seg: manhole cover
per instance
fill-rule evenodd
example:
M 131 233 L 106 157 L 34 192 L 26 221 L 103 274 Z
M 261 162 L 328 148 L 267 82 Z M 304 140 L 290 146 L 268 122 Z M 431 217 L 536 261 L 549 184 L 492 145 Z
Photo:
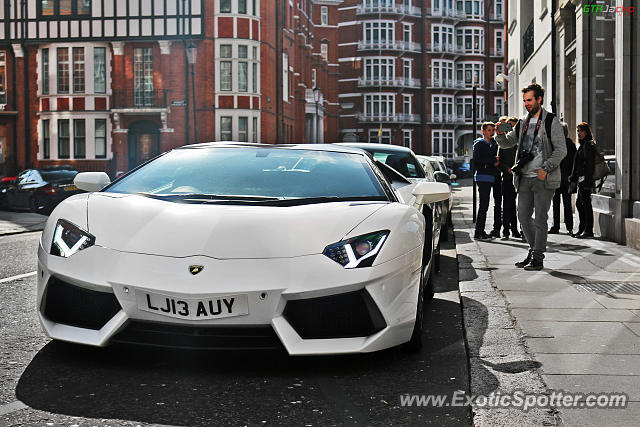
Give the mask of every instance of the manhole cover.
M 603 294 L 629 294 L 640 295 L 640 282 L 626 282 L 622 281 L 614 282 L 590 282 L 586 281 L 575 283 L 575 285 L 581 290 Z

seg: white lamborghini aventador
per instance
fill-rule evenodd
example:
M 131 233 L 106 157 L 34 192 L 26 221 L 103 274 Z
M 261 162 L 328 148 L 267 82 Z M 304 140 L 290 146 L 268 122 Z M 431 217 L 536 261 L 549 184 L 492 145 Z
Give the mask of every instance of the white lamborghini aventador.
M 430 281 L 433 226 L 425 213 L 429 205 L 450 197 L 447 184 L 428 182 L 411 183 L 393 169 L 377 161 L 361 149 L 331 145 L 198 144 L 175 149 L 148 162 L 111 183 L 107 175 L 99 172 L 79 173 L 74 181 L 78 187 L 92 192 L 69 197 L 53 211 L 42 234 L 38 254 L 38 313 L 45 332 L 53 339 L 98 346 L 118 342 L 192 348 L 285 348 L 292 355 L 370 352 L 405 343 L 412 349 L 421 345 L 423 301 L 434 294 Z

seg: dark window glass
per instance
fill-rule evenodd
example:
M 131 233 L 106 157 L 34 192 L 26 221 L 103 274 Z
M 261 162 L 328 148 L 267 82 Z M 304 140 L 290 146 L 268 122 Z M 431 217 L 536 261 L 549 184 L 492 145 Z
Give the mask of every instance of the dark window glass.
M 231 0 L 220 0 L 220 12 L 223 13 L 230 13 L 231 11 Z
M 94 47 L 94 93 L 106 93 L 106 49 L 103 47 Z
M 85 119 L 74 119 L 74 158 L 86 158 L 86 138 Z
M 73 93 L 83 93 L 85 90 L 85 70 L 84 47 L 73 47 Z
M 58 120 L 58 158 L 70 158 L 69 133 L 69 120 L 67 119 L 62 120 Z
M 247 4 L 246 0 L 238 0 L 238 13 L 241 14 L 246 14 L 247 12 Z
M 95 158 L 106 158 L 106 119 L 95 119 Z
M 57 93 L 69 93 L 69 48 L 58 48 L 57 51 Z
M 49 48 L 45 48 L 41 50 L 42 70 L 42 94 L 49 94 Z
M 50 127 L 49 129 L 50 121 L 48 120 L 42 120 L 43 143 L 43 156 L 46 160 L 50 158 Z

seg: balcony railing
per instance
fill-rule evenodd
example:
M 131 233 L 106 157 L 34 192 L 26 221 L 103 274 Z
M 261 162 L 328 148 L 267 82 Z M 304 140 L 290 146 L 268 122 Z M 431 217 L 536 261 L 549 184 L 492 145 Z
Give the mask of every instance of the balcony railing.
M 504 52 L 503 48 L 491 48 L 490 51 L 490 56 L 495 57 L 502 57 L 504 56 Z
M 492 12 L 489 14 L 490 20 L 491 21 L 504 21 L 504 14 L 502 13 L 498 13 Z
M 357 113 L 356 117 L 358 121 L 368 123 L 420 123 L 420 116 L 416 114 L 385 114 L 369 115 L 362 113 Z
M 113 90 L 113 108 L 164 108 L 168 106 L 167 99 L 169 90 L 160 90 L 156 89 L 148 90 L 141 90 L 134 89 L 130 90 Z
M 358 81 L 358 87 L 374 87 L 381 86 L 394 87 L 417 88 L 421 88 L 421 83 L 420 79 L 415 79 L 393 78 L 389 79 L 371 78 L 373 79 L 360 78 Z
M 395 40 L 391 41 L 382 40 L 378 41 L 359 41 L 358 46 L 358 51 L 375 50 L 389 50 L 411 52 L 421 53 L 421 45 L 418 43 Z
M 433 53 L 444 53 L 461 54 L 465 53 L 464 49 L 454 44 L 442 43 L 438 43 L 434 44 L 430 43 L 426 43 L 426 51 Z
M 457 83 L 455 80 L 449 79 L 428 79 L 427 82 L 427 87 L 432 88 L 450 88 L 454 89 L 458 88 L 456 84 Z
M 472 118 L 468 117 L 452 115 L 442 115 L 444 114 L 436 115 L 432 114 L 428 116 L 428 123 L 447 124 L 451 124 L 460 125 L 467 124 L 472 122 Z M 479 113 L 477 119 L 478 124 L 485 120 L 485 116 Z
M 406 6 L 402 4 L 396 4 L 394 5 L 390 5 L 368 6 L 361 5 L 357 6 L 356 11 L 356 15 L 385 14 L 403 15 L 407 15 L 419 17 L 421 16 L 421 11 L 419 7 L 411 6 Z
M 436 9 L 426 8 L 426 15 L 432 17 L 440 17 L 456 19 L 464 19 L 466 16 L 464 12 L 460 10 L 456 9 Z

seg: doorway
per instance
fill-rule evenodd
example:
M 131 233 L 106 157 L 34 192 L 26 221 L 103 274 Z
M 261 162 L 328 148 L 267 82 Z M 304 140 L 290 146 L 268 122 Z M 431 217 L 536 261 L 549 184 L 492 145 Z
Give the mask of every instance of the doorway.
M 151 159 L 160 154 L 160 139 L 159 124 L 148 120 L 135 122 L 129 127 L 128 134 L 128 169 L 130 170 Z

